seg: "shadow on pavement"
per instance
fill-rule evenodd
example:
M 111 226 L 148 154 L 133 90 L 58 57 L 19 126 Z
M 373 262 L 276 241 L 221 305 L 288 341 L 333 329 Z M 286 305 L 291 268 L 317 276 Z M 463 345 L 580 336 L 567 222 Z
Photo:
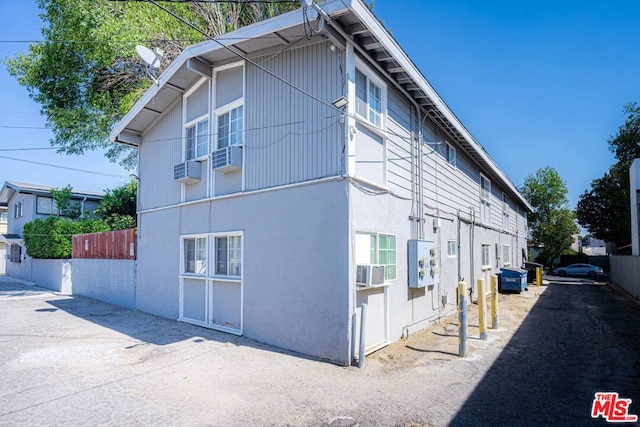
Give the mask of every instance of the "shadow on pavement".
M 147 343 L 163 346 L 188 340 L 195 343 L 202 343 L 206 341 L 214 341 L 219 343 L 250 347 L 312 360 L 318 359 L 291 351 L 264 344 L 241 336 L 237 336 L 137 311 L 131 310 L 81 296 L 63 295 L 41 287 L 21 284 L 3 278 L 0 282 L 0 301 L 5 297 L 14 297 L 18 298 L 38 296 L 52 308 L 40 308 L 33 310 L 46 315 L 56 315 L 57 311 L 61 310 L 69 314 L 125 335 L 139 341 L 131 347 Z
M 550 283 L 492 366 L 450 424 L 455 426 L 478 425 L 565 425 L 608 424 L 601 418 L 595 420 L 591 418 L 591 404 L 597 391 L 615 391 L 623 398 L 632 398 L 630 413 L 639 415 L 640 409 L 640 311 L 635 303 L 620 295 L 604 284 L 585 279 L 547 277 Z

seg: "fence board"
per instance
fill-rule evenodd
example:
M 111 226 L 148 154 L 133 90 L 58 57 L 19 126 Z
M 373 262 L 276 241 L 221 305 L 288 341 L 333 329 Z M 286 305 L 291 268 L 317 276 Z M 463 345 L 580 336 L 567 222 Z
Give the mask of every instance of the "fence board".
M 122 230 L 98 233 L 93 233 L 77 235 L 73 236 L 72 245 L 72 258 L 109 259 L 122 259 L 135 260 L 137 251 L 135 233 L 135 229 Z

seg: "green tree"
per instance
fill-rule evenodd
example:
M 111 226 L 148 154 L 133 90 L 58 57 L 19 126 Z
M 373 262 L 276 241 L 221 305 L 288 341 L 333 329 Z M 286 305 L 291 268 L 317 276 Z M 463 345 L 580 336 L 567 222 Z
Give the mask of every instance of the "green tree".
M 64 218 L 51 215 L 45 220 L 38 218 L 25 224 L 23 228 L 23 235 L 28 255 L 35 258 L 54 259 L 64 259 L 71 258 L 72 254 L 72 235 L 79 234 L 109 231 L 109 227 L 103 222 L 98 220 L 82 219 L 78 221 L 74 221 L 68 218 Z
M 617 161 L 604 176 L 593 180 L 591 184 L 591 189 L 585 191 L 580 197 L 576 209 L 579 224 L 599 239 L 614 243 L 618 246 L 628 245 L 631 240 L 630 196 L 629 168 L 633 160 L 640 157 L 640 108 L 634 103 L 630 103 L 624 106 L 625 122 L 620 126 L 616 135 L 608 139 L 609 148 L 614 154 Z
M 42 28 L 43 42 L 31 44 L 27 53 L 8 58 L 3 61 L 9 72 L 28 90 L 30 97 L 40 104 L 42 113 L 53 133 L 52 145 L 59 147 L 59 151 L 68 154 L 81 154 L 88 150 L 106 148 L 108 158 L 130 168 L 136 165 L 136 157 L 132 149 L 108 141 L 108 134 L 113 125 L 127 112 L 151 83 L 135 51 L 136 43 L 163 49 L 165 56 L 160 72 L 187 46 L 203 40 L 203 36 L 156 6 L 147 2 L 96 1 L 92 0 L 36 0 L 46 27 Z M 175 2 L 162 5 L 212 36 L 219 36 L 229 31 L 298 7 L 300 3 L 211 3 Z
M 55 202 L 55 205 L 60 215 L 66 216 L 73 220 L 77 220 L 82 215 L 80 202 L 71 200 L 72 190 L 72 186 L 68 185 L 61 189 L 51 189 L 50 191 Z
M 535 244 L 543 245 L 543 254 L 547 259 L 552 260 L 563 253 L 573 242 L 573 235 L 578 233 L 575 214 L 568 206 L 567 189 L 565 183 L 554 168 L 548 166 L 537 171 L 535 175 L 528 175 L 520 189 L 521 192 L 534 209 L 533 213 L 529 214 L 528 221 L 531 237 Z
M 116 230 L 132 228 L 136 228 L 137 210 L 137 181 L 133 180 L 124 186 L 111 190 L 107 190 L 100 203 L 94 212 L 95 216 L 108 224 L 111 230 Z

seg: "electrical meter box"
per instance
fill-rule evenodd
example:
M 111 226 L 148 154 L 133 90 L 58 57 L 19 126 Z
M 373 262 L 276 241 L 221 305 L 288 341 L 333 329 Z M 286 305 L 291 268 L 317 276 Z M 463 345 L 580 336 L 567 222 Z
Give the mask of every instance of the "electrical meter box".
M 422 240 L 408 240 L 408 285 L 412 288 L 421 288 L 437 284 L 439 276 L 439 264 L 437 256 L 438 252 L 434 242 Z

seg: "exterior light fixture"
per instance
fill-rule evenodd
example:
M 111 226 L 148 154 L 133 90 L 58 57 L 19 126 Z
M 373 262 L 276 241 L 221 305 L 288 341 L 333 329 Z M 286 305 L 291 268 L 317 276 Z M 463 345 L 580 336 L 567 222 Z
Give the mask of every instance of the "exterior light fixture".
M 343 96 L 340 97 L 332 102 L 332 105 L 338 109 L 341 109 L 348 105 L 348 100 Z

